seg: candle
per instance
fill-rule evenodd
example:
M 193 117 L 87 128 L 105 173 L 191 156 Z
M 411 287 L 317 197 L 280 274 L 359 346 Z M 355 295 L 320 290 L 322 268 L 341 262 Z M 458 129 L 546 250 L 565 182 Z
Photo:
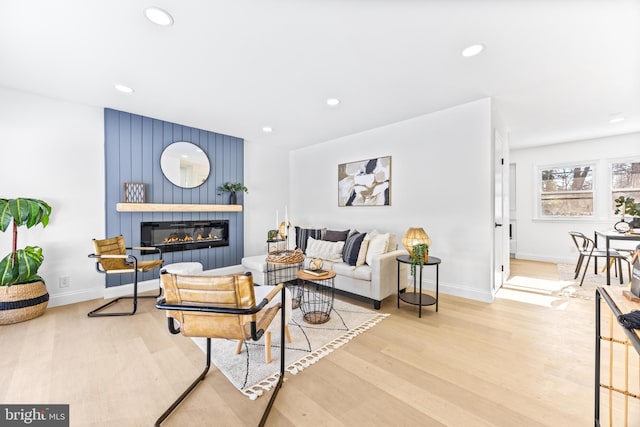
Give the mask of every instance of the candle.
M 285 239 L 287 238 L 288 234 L 289 223 L 288 218 L 288 212 L 286 204 L 285 207 L 285 227 L 284 231 L 285 235 Z

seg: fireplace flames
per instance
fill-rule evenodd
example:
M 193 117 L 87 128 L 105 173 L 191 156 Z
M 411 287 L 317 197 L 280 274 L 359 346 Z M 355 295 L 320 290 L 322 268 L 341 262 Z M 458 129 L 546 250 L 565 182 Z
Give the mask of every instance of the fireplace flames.
M 165 244 L 185 242 L 190 242 L 195 240 L 199 241 L 206 240 L 220 240 L 220 237 L 209 234 L 206 237 L 201 234 L 197 234 L 195 239 L 191 236 L 185 236 L 181 237 L 173 236 L 163 239 L 163 243 Z

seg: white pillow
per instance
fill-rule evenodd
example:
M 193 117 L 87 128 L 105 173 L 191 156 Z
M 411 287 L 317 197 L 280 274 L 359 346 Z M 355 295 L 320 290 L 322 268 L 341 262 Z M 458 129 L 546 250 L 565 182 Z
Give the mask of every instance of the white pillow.
M 369 244 L 369 240 L 365 237 L 362 242 L 359 251 L 356 263 L 356 267 L 363 266 L 366 262 L 366 256 L 368 249 Z
M 374 235 L 367 234 L 367 237 L 369 237 L 369 243 L 365 259 L 367 264 L 372 265 L 373 259 L 376 256 L 386 253 L 389 239 L 389 232 L 384 234 L 372 234 Z
M 317 240 L 311 237 L 308 237 L 306 249 L 306 256 L 312 258 L 320 258 L 335 262 L 342 262 L 342 253 L 345 242 L 344 241 L 334 242 L 321 240 Z

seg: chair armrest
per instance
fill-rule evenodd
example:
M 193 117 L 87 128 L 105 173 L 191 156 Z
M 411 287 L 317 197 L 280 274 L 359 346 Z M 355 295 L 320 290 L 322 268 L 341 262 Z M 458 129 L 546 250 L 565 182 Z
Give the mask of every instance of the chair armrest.
M 373 294 L 379 296 L 381 300 L 397 292 L 397 279 L 398 265 L 396 260 L 396 256 L 408 254 L 404 249 L 387 252 L 373 257 L 373 261 L 371 266 L 372 270 L 372 290 Z M 406 265 L 400 265 L 401 274 L 402 278 L 406 273 Z M 401 285 L 401 289 L 407 286 Z
M 130 257 L 130 255 L 122 254 L 124 255 L 114 254 L 105 254 L 101 255 L 95 254 L 89 254 L 88 256 L 89 258 L 102 259 L 125 259 Z
M 266 303 L 270 302 L 282 289 L 283 288 L 283 284 L 281 283 L 279 284 L 273 288 L 271 292 L 265 296 L 261 304 L 266 301 Z

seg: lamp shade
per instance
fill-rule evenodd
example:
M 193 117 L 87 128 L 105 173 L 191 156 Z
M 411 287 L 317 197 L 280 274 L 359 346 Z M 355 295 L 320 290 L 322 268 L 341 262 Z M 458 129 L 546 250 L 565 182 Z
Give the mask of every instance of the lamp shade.
M 408 229 L 403 238 L 402 243 L 405 248 L 411 256 L 413 250 L 413 246 L 417 244 L 426 243 L 430 248 L 431 244 L 431 240 L 423 228 L 419 227 L 413 227 Z

